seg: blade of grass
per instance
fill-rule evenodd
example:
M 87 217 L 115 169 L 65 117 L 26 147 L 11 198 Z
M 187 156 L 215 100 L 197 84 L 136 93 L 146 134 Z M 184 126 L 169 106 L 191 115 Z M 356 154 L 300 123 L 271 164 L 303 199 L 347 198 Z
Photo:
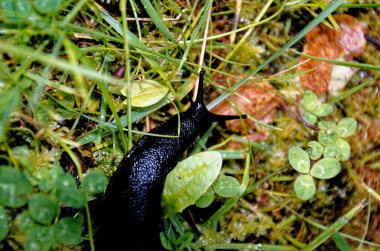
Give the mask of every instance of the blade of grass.
M 234 91 L 242 85 L 255 74 L 259 72 L 260 70 L 280 56 L 284 51 L 288 49 L 301 39 L 312 29 L 316 26 L 323 20 L 340 6 L 345 0 L 338 0 L 334 1 L 323 11 L 298 33 L 284 46 L 277 52 L 270 57 L 263 63 L 256 68 L 255 70 L 250 73 L 244 78 L 233 86 L 232 86 L 231 90 L 222 94 L 217 98 L 209 104 L 207 106 L 208 109 L 212 109 L 214 107 L 227 97 Z
M 339 249 L 339 250 L 344 251 L 352 251 L 351 247 L 349 245 L 342 235 L 338 232 L 337 232 L 333 234 L 332 233 L 332 238 L 334 241 L 336 245 Z
M 308 245 L 304 250 L 310 251 L 314 250 L 328 239 L 335 233 L 344 226 L 358 213 L 368 204 L 363 200 L 332 224 L 324 231 L 311 242 Z
M 361 84 L 346 91 L 340 94 L 339 95 L 328 100 L 328 103 L 337 103 L 350 96 L 356 92 L 362 89 L 372 83 L 375 79 L 375 78 L 371 80 Z

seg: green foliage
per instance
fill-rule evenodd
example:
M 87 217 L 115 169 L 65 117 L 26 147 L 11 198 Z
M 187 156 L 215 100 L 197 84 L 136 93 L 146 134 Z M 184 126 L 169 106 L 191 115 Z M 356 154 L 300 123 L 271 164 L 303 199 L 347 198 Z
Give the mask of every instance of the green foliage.
M 146 107 L 155 104 L 165 97 L 169 90 L 167 87 L 153 80 L 143 80 L 139 81 L 135 81 L 131 82 L 131 94 L 132 98 L 131 101 L 131 105 L 135 107 Z M 128 97 L 128 86 L 125 86 L 120 92 L 126 97 Z M 123 104 L 128 104 L 126 99 Z
M 226 198 L 234 196 L 238 194 L 240 189 L 240 185 L 239 181 L 235 178 L 231 176 L 220 175 L 213 185 L 213 188 L 216 194 L 220 195 L 218 196 L 226 197 Z
M 43 168 L 20 171 L 10 166 L 0 166 L 0 240 L 6 239 L 10 228 L 9 219 L 14 218 L 12 223 L 17 229 L 17 235 L 24 236 L 19 240 L 26 250 L 49 250 L 53 247 L 57 247 L 61 245 L 69 246 L 78 245 L 81 241 L 83 218 L 80 213 L 75 217 L 60 218 L 60 208 L 63 206 L 76 208 L 80 208 L 84 206 L 86 202 L 86 195 L 93 195 L 104 192 L 107 180 L 104 174 L 98 171 L 92 171 L 88 173 L 84 179 L 80 190 L 71 175 L 64 172 L 62 168 L 58 166 L 53 166 L 50 168 Z M 13 213 L 8 216 L 6 209 Z M 17 213 L 11 210 L 16 208 L 18 209 Z
M 356 120 L 352 118 L 344 118 L 337 124 L 331 121 L 321 120 L 318 123 L 318 141 L 311 141 L 306 145 L 309 147 L 306 151 L 298 147 L 290 147 L 288 154 L 289 164 L 300 174 L 297 178 L 294 184 L 294 189 L 297 196 L 303 200 L 307 200 L 313 197 L 316 192 L 316 186 L 313 178 L 324 179 L 330 179 L 334 177 L 340 172 L 341 168 L 339 161 L 345 161 L 349 159 L 350 153 L 350 145 L 346 140 L 342 139 L 350 136 L 354 134 L 356 130 L 357 124 Z M 310 91 L 305 91 L 304 95 L 300 104 L 304 110 L 304 117 L 309 123 L 314 124 L 318 121 L 318 117 L 323 117 L 331 114 L 333 110 L 331 105 L 326 103 L 321 103 L 318 99 L 317 95 Z M 311 168 L 311 160 L 316 161 Z
M 7 123 L 9 119 L 11 114 L 20 103 L 21 101 L 20 93 L 18 89 L 19 88 L 12 88 L 3 93 L 2 93 L 0 101 L 0 108 L 1 106 L 0 113 L 0 141 L 1 143 L 4 139 L 5 135 L 7 131 Z M 7 1 L 5 1 L 0 4 L 4 5 Z M 10 0 L 10 3 L 14 1 Z
M 167 175 L 161 201 L 165 217 L 166 216 L 170 216 L 178 212 L 180 212 L 187 207 L 194 204 L 209 188 L 217 177 L 222 165 L 222 157 L 220 153 L 215 151 L 210 151 L 206 152 L 203 152 L 193 155 L 178 163 L 176 167 Z

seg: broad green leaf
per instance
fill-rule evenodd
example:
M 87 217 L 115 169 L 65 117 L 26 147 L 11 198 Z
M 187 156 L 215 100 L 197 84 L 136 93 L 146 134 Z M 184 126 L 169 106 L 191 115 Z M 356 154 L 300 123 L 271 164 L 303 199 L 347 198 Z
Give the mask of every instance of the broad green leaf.
M 24 246 L 27 251 L 49 251 L 53 243 L 53 239 L 52 230 L 50 227 L 42 226 L 36 226 L 27 230 L 25 234 L 24 241 Z
M 334 145 L 330 145 L 325 147 L 323 154 L 324 157 L 327 158 L 336 158 L 339 154 L 339 150 L 335 143 Z
M 302 107 L 307 111 L 309 112 L 313 112 L 317 107 L 319 103 L 319 102 L 318 98 L 316 94 L 309 90 L 306 90 L 304 93 L 301 103 Z
M 9 229 L 9 223 L 7 214 L 5 208 L 2 206 L 0 206 L 0 242 L 4 239 L 5 239 L 8 233 Z
M 1 3 L 2 13 L 7 21 L 14 23 L 16 23 L 23 20 L 28 18 L 31 14 L 32 13 L 32 9 L 31 2 L 28 0 L 2 0 Z M 4 97 L 6 97 L 5 94 Z
M 59 208 L 58 203 L 54 201 L 46 195 L 45 195 L 41 193 L 37 193 L 29 197 L 28 204 L 28 211 L 31 218 L 38 223 L 45 225 L 47 225 L 51 224 L 54 219 L 58 216 L 59 212 Z
M 303 200 L 308 200 L 314 196 L 316 192 L 316 187 L 313 179 L 310 175 L 306 174 L 307 175 L 302 174 L 298 176 L 294 184 L 294 189 L 297 196 L 298 197 Z
M 315 110 L 314 109 L 314 114 L 320 117 L 323 117 L 328 115 L 332 113 L 333 111 L 333 106 L 331 104 L 327 103 L 323 103 L 323 104 L 317 106 Z
M 318 140 L 322 145 L 327 146 L 336 144 L 336 143 L 338 139 L 338 134 L 334 132 L 333 133 L 329 133 L 325 131 L 322 130 L 318 132 Z
M 314 177 L 321 179 L 329 179 L 334 177 L 339 173 L 341 169 L 340 165 L 338 161 L 332 158 L 323 158 L 314 164 L 310 172 L 310 174 Z
M 85 204 L 86 199 L 83 193 L 81 193 L 77 187 L 76 183 L 74 179 L 70 174 L 65 173 L 58 176 L 56 181 L 54 193 L 57 198 L 65 205 L 70 207 L 79 208 L 83 207 Z
M 28 229 L 29 229 L 37 225 L 37 223 L 35 223 L 29 215 L 28 211 L 26 210 L 19 214 L 18 214 L 16 218 L 14 224 L 15 222 L 16 227 L 20 230 L 24 232 Z
M 154 104 L 158 102 L 165 97 L 169 90 L 167 87 L 155 81 L 151 80 L 141 80 L 139 81 L 135 81 L 131 82 L 132 106 L 137 107 L 146 107 Z M 128 94 L 127 85 L 121 91 L 122 94 L 128 98 L 127 92 Z M 124 103 L 127 104 L 127 100 L 125 100 Z
M 38 168 L 40 169 L 36 169 L 33 173 L 32 176 L 35 181 L 36 185 L 38 186 L 40 190 L 47 192 L 51 190 L 53 188 L 54 184 L 54 182 L 50 170 L 46 168 Z
M 12 152 L 14 156 L 21 165 L 26 168 L 31 168 L 29 167 L 33 166 L 33 159 L 30 153 L 32 153 L 31 152 L 28 146 L 24 145 L 20 145 L 22 146 L 17 146 L 12 149 Z
M 180 212 L 187 207 L 194 204 L 198 200 L 200 196 L 206 192 L 209 187 L 213 184 L 219 173 L 222 165 L 222 157 L 220 153 L 215 151 L 210 151 L 206 152 L 202 152 L 189 157 L 178 163 L 176 167 L 167 175 L 163 191 L 161 202 L 165 216 L 170 216 L 178 212 Z
M 107 184 L 107 179 L 103 172 L 97 171 L 93 171 L 91 172 L 90 172 L 85 176 L 83 181 L 81 185 L 81 191 L 92 195 L 102 193 L 104 192 Z
M 348 137 L 354 134 L 356 130 L 357 126 L 357 121 L 353 118 L 343 118 L 338 124 L 338 133 L 339 137 L 344 137 L 342 138 Z
M 331 121 L 326 121 L 323 120 L 319 121 L 318 125 L 319 129 L 323 130 L 329 132 L 327 133 L 337 132 L 338 127 L 337 127 L 336 123 L 335 123 Z
M 301 173 L 308 173 L 310 169 L 310 161 L 308 153 L 302 149 L 298 147 L 291 147 L 289 150 L 288 156 L 290 165 L 297 171 Z
M 314 115 L 311 113 L 306 111 L 306 112 L 303 113 L 303 116 L 306 121 L 313 125 L 317 122 L 318 118 Z
M 81 242 L 81 236 L 82 230 L 83 218 L 84 217 L 80 216 L 75 218 L 70 217 L 66 217 L 59 220 L 53 227 L 53 231 L 54 239 L 55 239 L 57 243 L 62 244 L 68 245 L 70 246 L 78 244 Z
M 62 2 L 61 0 L 34 0 L 33 4 L 35 9 L 40 13 L 49 14 L 53 13 L 59 10 L 61 6 Z
M 168 236 L 165 232 L 160 232 L 160 240 L 163 247 L 167 250 L 173 250 L 173 247 L 170 240 Z
M 213 186 L 215 193 L 222 197 L 226 197 L 226 198 L 234 196 L 238 194 L 240 189 L 240 185 L 239 181 L 235 178 L 231 176 L 222 175 L 218 177 L 218 178 L 213 185 Z
M 22 173 L 14 168 L 1 166 L 0 169 L 0 204 L 7 207 L 18 208 L 23 206 L 27 203 L 27 199 L 28 195 L 32 194 L 32 185 L 25 177 Z
M 212 189 L 209 188 L 206 193 L 205 193 L 196 201 L 195 205 L 200 208 L 205 208 L 209 206 L 213 201 L 215 197 L 215 195 Z
M 310 141 L 308 144 L 309 148 L 310 146 L 310 151 L 308 151 L 309 155 L 312 160 L 316 160 L 320 158 L 322 156 L 324 148 L 323 147 L 319 142 L 315 141 Z
M 337 156 L 337 160 L 340 161 L 345 161 L 349 159 L 350 155 L 351 148 L 349 143 L 343 139 L 339 138 L 337 141 L 336 146 L 339 152 Z
M 8 121 L 10 118 L 12 113 L 20 103 L 21 99 L 20 92 L 18 88 L 13 88 L 1 94 L 0 105 L 0 142 L 2 142 L 5 138 L 5 137 L 7 130 L 7 125 Z M 7 2 L 9 2 L 8 0 L 2 2 L 1 5 L 3 5 Z M 10 0 L 11 3 L 15 0 Z

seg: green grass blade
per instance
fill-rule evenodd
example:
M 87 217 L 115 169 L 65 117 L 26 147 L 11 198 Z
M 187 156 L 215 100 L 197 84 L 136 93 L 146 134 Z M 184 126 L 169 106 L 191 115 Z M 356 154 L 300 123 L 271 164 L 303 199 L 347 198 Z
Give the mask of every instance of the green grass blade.
M 240 81 L 233 86 L 230 91 L 222 94 L 208 105 L 207 106 L 208 109 L 212 109 L 214 107 L 227 97 L 234 91 L 242 85 L 255 74 L 259 72 L 260 70 L 280 56 L 284 51 L 288 49 L 301 39 L 312 29 L 316 26 L 341 5 L 345 0 L 338 0 L 334 1 L 323 11 L 305 27 L 296 35 L 284 46 L 280 50 L 274 54 L 263 63 L 260 65 L 253 71 Z
M 176 44 L 178 44 L 178 43 L 174 37 L 170 32 L 164 23 L 163 20 L 162 16 L 161 16 L 158 14 L 149 0 L 141 0 L 142 3 L 145 9 L 153 22 L 162 33 L 171 41 Z
M 337 232 L 333 234 L 332 233 L 332 238 L 339 249 L 339 250 L 344 251 L 352 251 L 351 247 L 349 245 L 342 235 L 338 232 Z
M 328 239 L 335 233 L 344 226 L 358 213 L 366 206 L 366 204 L 364 200 L 350 210 L 331 225 L 311 242 L 308 245 L 304 250 L 310 251 L 314 250 Z

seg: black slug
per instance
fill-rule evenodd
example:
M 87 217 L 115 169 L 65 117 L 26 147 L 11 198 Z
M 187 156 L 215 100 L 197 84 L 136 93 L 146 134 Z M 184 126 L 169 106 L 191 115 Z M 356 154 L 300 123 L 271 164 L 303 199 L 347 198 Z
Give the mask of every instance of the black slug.
M 213 114 L 208 111 L 203 101 L 203 81 L 204 71 L 200 72 L 199 86 L 196 100 L 187 111 L 179 114 L 180 120 L 180 132 L 179 137 L 168 138 L 166 137 L 144 136 L 139 140 L 124 158 L 110 180 L 103 198 L 103 209 L 101 225 L 95 239 L 96 250 L 162 250 L 159 235 L 159 225 L 161 217 L 161 195 L 166 175 L 174 168 L 185 152 L 199 134 L 209 127 L 213 121 L 222 121 L 239 118 L 239 116 L 226 116 Z M 178 135 L 178 116 L 173 116 L 166 123 L 150 131 L 155 134 L 172 135 Z

